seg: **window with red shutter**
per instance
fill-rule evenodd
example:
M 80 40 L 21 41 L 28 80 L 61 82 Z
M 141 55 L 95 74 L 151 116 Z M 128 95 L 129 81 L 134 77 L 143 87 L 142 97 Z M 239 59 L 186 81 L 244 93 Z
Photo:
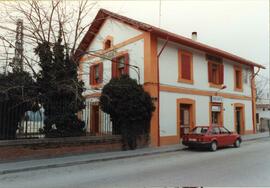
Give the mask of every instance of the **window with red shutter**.
M 223 64 L 219 64 L 220 73 L 219 76 L 219 84 L 223 84 L 224 82 L 224 65 Z
M 210 62 L 209 60 L 208 65 L 208 82 L 216 85 L 222 85 L 224 82 L 224 65 L 222 63 Z
M 94 66 L 90 66 L 89 82 L 91 86 L 92 84 L 93 86 L 94 80 Z
M 181 56 L 181 70 L 182 78 L 185 79 L 190 80 L 191 78 L 191 61 L 190 56 L 183 54 Z
M 90 85 L 96 85 L 102 83 L 103 79 L 103 64 L 102 62 L 100 63 L 94 64 L 90 66 Z
M 103 64 L 102 61 L 99 65 L 99 71 L 98 69 L 99 73 L 99 83 L 102 83 L 103 81 Z
M 234 69 L 234 83 L 235 81 L 234 86 L 234 90 L 237 91 L 241 91 L 242 93 L 243 89 L 242 76 L 242 71 L 241 67 L 239 67 L 235 66 Z
M 127 74 L 128 76 L 129 72 L 129 56 L 128 54 L 124 54 L 124 55 L 119 56 L 113 59 L 112 64 L 112 76 L 113 78 L 117 78 L 121 76 L 122 75 Z
M 208 82 L 212 82 L 212 72 L 211 74 L 212 68 L 212 63 L 210 62 L 208 62 Z
M 193 69 L 192 54 L 188 52 L 186 52 L 179 50 L 178 56 L 179 60 L 179 66 L 178 81 L 181 82 L 188 83 L 192 84 L 193 82 Z

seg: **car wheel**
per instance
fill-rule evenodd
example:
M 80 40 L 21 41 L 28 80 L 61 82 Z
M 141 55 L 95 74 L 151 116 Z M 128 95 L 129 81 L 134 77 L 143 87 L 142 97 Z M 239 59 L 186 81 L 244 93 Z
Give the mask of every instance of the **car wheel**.
M 217 143 L 218 142 L 214 141 L 211 143 L 210 150 L 212 151 L 216 151 L 217 149 Z
M 238 148 L 239 147 L 240 147 L 241 142 L 239 141 L 241 140 L 237 139 L 234 144 L 234 147 Z

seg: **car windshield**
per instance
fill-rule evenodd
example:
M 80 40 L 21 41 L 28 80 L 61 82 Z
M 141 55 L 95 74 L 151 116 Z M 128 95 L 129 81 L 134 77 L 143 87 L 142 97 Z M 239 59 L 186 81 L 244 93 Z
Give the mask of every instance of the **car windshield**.
M 206 134 L 208 130 L 208 127 L 195 127 L 192 131 L 193 134 Z

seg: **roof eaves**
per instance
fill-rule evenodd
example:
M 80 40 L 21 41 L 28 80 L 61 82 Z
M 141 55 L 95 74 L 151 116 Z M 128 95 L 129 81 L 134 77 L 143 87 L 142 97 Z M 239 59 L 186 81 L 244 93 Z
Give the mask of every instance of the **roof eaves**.
M 239 63 L 244 64 L 251 66 L 254 66 L 265 69 L 265 67 L 264 66 L 245 59 L 243 58 L 227 52 L 214 47 L 209 46 L 207 45 L 193 40 L 162 29 L 130 18 L 111 12 L 105 9 L 100 9 L 89 29 L 80 44 L 75 54 L 78 54 L 78 55 L 82 53 L 81 51 L 85 51 L 93 39 L 95 35 L 104 21 L 109 17 L 111 17 L 115 19 L 117 19 L 127 24 L 137 28 L 141 30 L 150 32 L 158 36 L 166 38 L 170 40 L 175 41 L 180 43 L 205 52 L 235 61 Z M 96 26 L 97 28 L 94 27 Z M 92 31 L 95 30 L 97 31 Z M 76 55 L 74 56 L 77 57 Z

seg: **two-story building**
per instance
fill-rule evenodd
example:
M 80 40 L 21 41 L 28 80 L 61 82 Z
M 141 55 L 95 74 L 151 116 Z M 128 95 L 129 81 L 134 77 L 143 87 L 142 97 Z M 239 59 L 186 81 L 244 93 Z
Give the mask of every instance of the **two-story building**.
M 76 56 L 79 60 L 79 74 L 86 86 L 85 96 L 90 110 L 84 111 L 84 117 L 88 126 L 88 132 L 97 133 L 105 129 L 111 130 L 111 126 L 106 128 L 104 123 L 109 122 L 109 116 L 100 111 L 98 106 L 99 98 L 102 86 L 108 82 L 112 77 L 116 77 L 122 74 L 128 74 L 139 81 L 151 96 L 155 104 L 156 109 L 152 116 L 150 134 L 152 147 L 167 144 L 176 144 L 180 142 L 183 133 L 196 125 L 207 125 L 216 124 L 226 126 L 229 130 L 243 134 L 251 134 L 256 132 L 256 118 L 254 78 L 256 74 L 254 69 L 265 68 L 261 65 L 213 47 L 201 43 L 194 39 L 190 39 L 141 22 L 101 9 L 77 49 Z

